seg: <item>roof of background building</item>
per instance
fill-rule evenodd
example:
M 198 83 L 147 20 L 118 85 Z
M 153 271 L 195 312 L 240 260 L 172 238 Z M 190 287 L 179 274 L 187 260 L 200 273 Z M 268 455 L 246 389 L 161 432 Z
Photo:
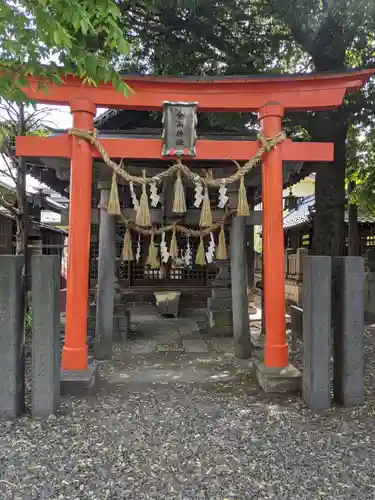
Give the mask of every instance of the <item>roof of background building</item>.
M 299 206 L 294 210 L 288 212 L 284 217 L 284 229 L 289 229 L 293 227 L 297 227 L 309 223 L 311 219 L 311 212 L 314 208 L 315 202 L 315 197 L 316 196 L 312 195 L 307 197 L 300 201 Z
M 29 217 L 29 223 L 33 226 L 48 230 L 57 233 L 61 234 L 68 235 L 68 231 L 60 227 L 56 227 L 56 226 L 51 224 L 40 222 L 36 220 L 32 217 Z M 0 205 L 0 216 L 1 216 L 14 220 L 15 216 L 8 210 L 4 207 Z
M 316 196 L 312 195 L 302 199 L 297 209 L 291 211 L 284 216 L 284 229 L 289 229 L 302 226 L 311 222 L 315 211 L 315 197 Z M 375 224 L 375 215 L 358 208 L 358 223 L 363 224 Z M 348 213 L 346 209 L 345 216 L 345 222 L 348 223 Z

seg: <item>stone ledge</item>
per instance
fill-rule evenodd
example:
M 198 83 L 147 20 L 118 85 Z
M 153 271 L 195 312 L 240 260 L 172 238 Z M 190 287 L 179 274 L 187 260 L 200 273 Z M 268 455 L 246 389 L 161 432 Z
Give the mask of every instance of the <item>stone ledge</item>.
M 98 371 L 98 366 L 96 363 L 88 364 L 88 369 L 81 371 L 72 371 L 60 370 L 60 393 L 63 395 L 84 396 L 93 391 L 95 387 L 97 381 Z
M 264 347 L 265 335 L 263 335 L 259 332 L 255 332 L 250 330 L 250 336 L 252 347 L 256 349 L 263 349 Z
M 262 362 L 255 362 L 255 368 L 256 378 L 261 388 L 267 393 L 276 393 L 297 392 L 301 391 L 301 373 L 297 368 L 290 364 L 284 368 L 267 368 Z

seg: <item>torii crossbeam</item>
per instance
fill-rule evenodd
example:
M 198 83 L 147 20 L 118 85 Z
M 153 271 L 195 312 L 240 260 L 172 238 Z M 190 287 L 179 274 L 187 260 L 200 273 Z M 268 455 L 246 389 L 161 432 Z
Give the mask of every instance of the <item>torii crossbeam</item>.
M 336 74 L 314 74 L 303 76 L 282 76 L 207 78 L 184 78 L 141 76 L 129 76 L 123 77 L 132 90 L 128 98 L 117 92 L 108 84 L 92 87 L 82 84 L 78 78 L 67 77 L 62 85 L 48 84 L 48 94 L 38 89 L 38 80 L 29 77 L 30 87 L 23 90 L 36 102 L 70 105 L 74 128 L 92 130 L 97 107 L 161 110 L 164 101 L 197 101 L 200 111 L 259 112 L 264 137 L 275 137 L 281 130 L 282 120 L 285 111 L 333 109 L 340 106 L 346 93 L 360 89 L 375 70 L 360 70 Z M 62 366 L 65 370 L 87 370 L 88 354 L 86 340 L 90 236 L 92 159 L 99 156 L 96 150 L 85 141 L 66 134 L 51 138 L 29 137 L 17 137 L 16 150 L 17 156 L 71 157 L 68 269 L 65 344 L 63 349 Z M 295 143 L 288 140 L 263 157 L 262 173 L 264 275 L 266 335 L 264 362 L 267 367 L 280 368 L 288 365 L 288 349 L 286 339 L 284 284 L 284 260 L 282 182 L 282 161 L 333 161 L 333 145 L 326 143 Z M 196 160 L 249 160 L 260 145 L 253 141 L 220 141 L 198 140 L 196 147 Z M 162 159 L 162 141 L 155 139 L 100 139 L 109 156 L 115 158 Z

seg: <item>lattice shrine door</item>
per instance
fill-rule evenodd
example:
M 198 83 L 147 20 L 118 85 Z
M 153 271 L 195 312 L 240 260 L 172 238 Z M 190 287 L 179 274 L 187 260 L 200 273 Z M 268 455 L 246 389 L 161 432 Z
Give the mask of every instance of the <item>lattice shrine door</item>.
M 192 266 L 186 267 L 182 262 L 182 258 L 172 263 L 170 258 L 167 264 L 158 269 L 152 269 L 146 265 L 150 236 L 140 234 L 141 257 L 138 261 L 122 262 L 121 258 L 125 229 L 124 224 L 120 223 L 116 227 L 116 275 L 119 287 L 126 288 L 144 287 L 151 288 L 171 288 L 175 289 L 194 288 L 209 288 L 218 271 L 217 267 L 213 264 L 207 264 L 203 266 L 195 265 L 194 260 L 199 242 L 199 238 L 190 238 L 189 244 L 191 248 L 193 259 Z M 99 224 L 91 224 L 90 264 L 90 287 L 95 288 L 98 272 L 99 228 Z M 119 197 L 121 210 L 125 211 L 129 209 L 134 210 L 128 185 L 119 185 Z M 98 208 L 100 194 L 95 184 L 93 183 L 91 204 L 93 209 Z M 186 191 L 186 201 L 188 210 L 194 209 L 194 199 L 193 188 L 189 187 Z M 176 237 L 181 256 L 186 246 L 187 238 L 184 234 L 177 233 Z M 136 233 L 132 233 L 132 243 L 133 255 L 136 256 L 138 243 L 138 237 Z M 160 236 L 155 236 L 156 247 L 160 246 Z M 140 196 L 140 186 L 134 186 L 139 199 Z M 169 248 L 171 233 L 168 233 L 166 244 Z M 230 234 L 225 234 L 228 242 Z M 213 199 L 212 203 L 214 207 L 216 201 Z
M 125 288 L 132 287 L 146 287 L 155 288 L 162 287 L 182 289 L 190 287 L 193 288 L 210 287 L 213 279 L 217 276 L 217 268 L 214 264 L 210 265 L 202 266 L 195 265 L 193 262 L 191 266 L 186 267 L 182 258 L 169 260 L 167 264 L 163 265 L 158 269 L 151 269 L 146 263 L 150 237 L 146 235 L 142 235 L 132 234 L 132 240 L 133 254 L 136 255 L 138 243 L 138 237 L 141 248 L 141 256 L 138 262 L 135 260 L 131 262 L 121 262 L 121 254 L 125 228 L 122 226 L 118 226 L 116 232 L 117 279 L 120 286 Z M 177 235 L 178 246 L 181 251 L 181 256 L 186 244 L 186 235 Z M 197 239 L 191 239 L 190 244 L 193 255 L 195 255 L 199 242 Z M 160 244 L 160 237 L 156 236 L 154 241 L 158 248 Z M 170 245 L 168 239 L 166 244 Z

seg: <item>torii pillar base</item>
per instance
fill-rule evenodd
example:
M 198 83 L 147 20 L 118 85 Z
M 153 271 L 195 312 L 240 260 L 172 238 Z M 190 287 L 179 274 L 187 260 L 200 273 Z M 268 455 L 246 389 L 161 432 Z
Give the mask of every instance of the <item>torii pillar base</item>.
M 297 368 L 290 364 L 283 368 L 269 368 L 264 365 L 264 363 L 256 362 L 255 367 L 256 378 L 258 383 L 264 392 L 269 393 L 279 393 L 300 392 L 302 385 L 302 378 L 301 373 Z
M 98 374 L 98 364 L 96 363 L 88 364 L 87 369 L 77 371 L 65 370 L 61 369 L 60 374 L 60 393 L 65 396 L 72 396 L 83 397 L 94 392 L 99 375 Z

